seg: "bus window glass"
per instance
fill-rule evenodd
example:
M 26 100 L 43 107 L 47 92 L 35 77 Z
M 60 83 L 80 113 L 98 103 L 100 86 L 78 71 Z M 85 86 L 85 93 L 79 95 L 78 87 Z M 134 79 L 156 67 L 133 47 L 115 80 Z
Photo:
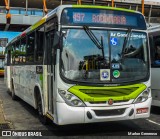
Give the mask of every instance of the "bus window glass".
M 16 44 L 12 44 L 11 47 L 11 62 L 13 65 L 15 61 L 15 57 L 14 54 L 15 56 L 14 51 L 15 51 L 14 46 Z
M 13 55 L 13 62 L 14 64 L 18 64 L 20 60 L 20 51 L 19 47 L 20 45 L 20 41 L 17 41 L 13 46 L 12 57 Z
M 28 37 L 26 49 L 26 62 L 34 62 L 34 53 L 35 39 L 35 32 L 34 32 L 30 34 L 29 33 Z
M 148 66 L 147 47 L 147 40 L 146 33 L 131 32 L 129 36 L 128 35 L 128 33 L 127 33 L 123 31 L 112 31 L 110 41 L 111 39 L 111 58 L 112 66 L 118 64 L 120 65 L 119 69 L 120 73 L 121 74 L 119 78 L 116 78 L 114 74 L 112 80 L 113 82 L 118 81 L 137 80 L 142 79 L 147 76 L 148 72 Z M 114 72 L 115 66 L 113 69 L 113 74 Z M 125 41 L 127 41 L 126 45 L 125 42 Z M 129 37 L 127 38 L 126 38 L 127 36 Z
M 4 54 L 5 48 L 5 47 L 0 46 L 0 55 Z
M 4 69 L 4 59 L 0 59 L 0 69 Z
M 21 63 L 25 63 L 26 61 L 26 37 L 22 39 L 21 42 L 20 48 L 21 52 L 21 58 L 22 56 Z
M 160 36 L 157 36 L 153 37 L 154 43 L 153 41 L 154 45 L 153 43 L 154 55 L 154 64 L 152 65 L 156 66 L 160 66 Z
M 63 41 L 63 47 L 61 55 L 62 59 L 62 74 L 67 78 L 71 80 L 87 82 L 104 83 L 100 79 L 101 75 L 100 74 L 102 69 L 109 69 L 111 77 L 110 81 L 114 83 L 118 83 L 143 79 L 147 77 L 149 69 L 147 53 L 147 38 L 146 33 L 131 32 L 127 40 L 127 43 L 124 47 L 125 38 L 127 38 L 128 32 L 124 31 L 119 31 L 97 30 L 91 30 L 96 37 L 99 43 L 104 45 L 102 50 L 101 46 L 97 46 L 89 36 L 83 29 L 65 29 L 61 32 L 64 34 Z M 118 77 L 114 75 L 115 71 L 118 71 L 120 75 Z M 104 48 L 104 54 L 102 53 Z M 109 50 L 111 50 L 111 55 L 109 51 Z
M 35 58 L 37 59 L 34 59 L 38 62 L 42 62 L 43 60 L 43 50 L 44 36 L 44 27 L 40 28 L 40 29 L 36 31 L 36 44 L 37 42 L 36 47 L 37 47 L 36 50 L 36 57 Z

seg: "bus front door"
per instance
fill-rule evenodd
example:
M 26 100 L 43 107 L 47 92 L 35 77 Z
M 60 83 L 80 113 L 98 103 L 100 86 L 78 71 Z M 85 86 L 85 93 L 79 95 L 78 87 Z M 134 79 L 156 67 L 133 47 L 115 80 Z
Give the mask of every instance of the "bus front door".
M 53 97 L 54 99 L 53 95 L 54 85 L 54 80 L 53 67 L 54 69 L 53 64 L 53 58 L 52 51 L 54 36 L 54 31 L 49 31 L 51 32 L 48 32 L 46 37 L 47 47 L 47 80 L 48 84 L 47 82 L 48 94 L 48 110 L 52 115 L 54 112 L 54 106 L 53 102 L 54 104 Z

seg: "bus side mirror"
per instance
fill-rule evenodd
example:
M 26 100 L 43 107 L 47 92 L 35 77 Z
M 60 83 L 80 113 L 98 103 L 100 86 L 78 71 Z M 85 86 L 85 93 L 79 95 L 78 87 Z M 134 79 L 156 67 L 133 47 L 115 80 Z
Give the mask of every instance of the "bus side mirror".
M 60 38 L 60 32 L 57 31 L 54 36 L 54 41 L 53 46 L 55 47 L 59 44 Z

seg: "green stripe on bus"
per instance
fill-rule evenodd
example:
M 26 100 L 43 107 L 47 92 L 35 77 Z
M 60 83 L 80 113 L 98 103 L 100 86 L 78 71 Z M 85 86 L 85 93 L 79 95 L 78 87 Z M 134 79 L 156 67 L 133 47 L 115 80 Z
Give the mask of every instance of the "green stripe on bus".
M 39 78 L 41 82 L 41 87 L 43 90 L 43 74 L 41 74 L 40 73 Z
M 35 29 L 39 26 L 43 24 L 44 22 L 45 24 L 46 18 L 47 17 L 43 17 L 42 19 L 33 25 L 31 27 L 31 31 Z
M 122 8 L 118 8 L 105 6 L 99 6 L 85 5 L 72 5 L 72 7 L 77 8 L 89 8 L 102 9 L 115 10 L 119 11 L 132 12 L 132 13 L 136 11 Z
M 69 89 L 68 91 L 72 93 L 78 97 L 82 100 L 87 102 L 87 101 L 91 102 L 91 101 L 95 102 L 102 101 L 107 101 L 107 100 L 112 98 L 114 100 L 128 100 L 137 98 L 139 94 L 141 94 L 146 88 L 147 87 L 143 84 L 137 84 L 133 85 L 122 86 L 110 87 L 102 87 L 84 86 L 79 86 L 77 85 L 70 88 Z

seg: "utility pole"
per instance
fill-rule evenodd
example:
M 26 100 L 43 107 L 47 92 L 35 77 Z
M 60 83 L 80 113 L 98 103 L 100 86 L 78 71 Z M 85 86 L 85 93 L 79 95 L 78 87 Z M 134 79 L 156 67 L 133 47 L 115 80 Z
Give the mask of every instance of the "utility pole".
M 144 16 L 144 0 L 142 0 L 142 13 Z
M 48 10 L 46 4 L 46 0 L 43 0 L 43 10 L 45 14 L 45 16 L 48 12 Z
M 81 5 L 81 0 L 79 0 L 77 1 L 78 5 Z
M 10 1 L 9 0 L 5 0 L 6 10 L 7 11 L 6 16 L 6 23 L 9 24 L 10 24 L 11 20 L 11 14 L 9 13 L 10 7 L 9 5 Z
M 114 7 L 114 0 L 112 0 L 112 7 Z
M 28 14 L 28 0 L 26 0 L 26 17 Z

